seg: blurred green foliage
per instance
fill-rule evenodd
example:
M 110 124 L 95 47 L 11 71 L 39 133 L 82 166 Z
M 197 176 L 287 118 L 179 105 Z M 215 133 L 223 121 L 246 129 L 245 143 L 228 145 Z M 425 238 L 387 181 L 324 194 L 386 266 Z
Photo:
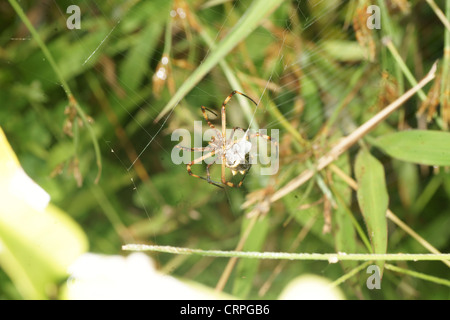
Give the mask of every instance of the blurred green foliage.
M 94 149 L 85 125 L 71 107 L 54 71 L 22 22 L 7 1 L 0 4 L 0 124 L 27 174 L 51 195 L 53 203 L 64 210 L 81 225 L 89 240 L 91 252 L 122 255 L 121 244 L 146 243 L 217 250 L 234 250 L 248 224 L 247 212 L 240 207 L 246 200 L 255 199 L 257 205 L 308 167 L 340 138 L 347 135 L 410 87 L 397 62 L 382 43 L 382 37 L 389 35 L 417 81 L 424 76 L 436 59 L 441 59 L 440 70 L 445 74 L 450 58 L 443 55 L 449 33 L 425 1 L 374 1 L 383 8 L 381 31 L 364 28 L 365 9 L 372 1 L 283 1 L 266 19 L 262 15 L 256 29 L 241 42 L 236 42 L 225 58 L 201 79 L 169 115 L 155 123 L 155 119 L 177 91 L 214 50 L 208 43 L 208 37 L 217 45 L 251 8 L 251 1 L 127 1 L 96 1 L 80 3 L 82 29 L 68 30 L 66 9 L 73 1 L 20 1 L 21 6 L 55 59 L 77 102 L 89 116 L 101 149 L 103 173 L 97 186 L 94 182 L 97 172 Z M 184 165 L 175 165 L 171 159 L 173 129 L 183 128 L 193 131 L 193 120 L 202 121 L 201 105 L 218 112 L 225 97 L 234 89 L 229 71 L 247 95 L 261 100 L 254 119 L 259 128 L 280 129 L 280 170 L 274 177 L 259 176 L 257 168 L 252 168 L 242 188 L 223 190 L 188 175 Z M 247 239 L 244 250 L 286 252 L 369 252 L 356 229 L 355 222 L 367 233 L 354 191 L 327 168 L 309 182 L 270 206 Z M 360 146 L 384 166 L 390 209 L 413 229 L 443 253 L 450 251 L 450 175 L 447 168 L 422 166 L 414 159 L 394 160 L 375 146 L 385 135 L 416 128 L 447 131 L 450 106 L 443 104 L 425 109 L 429 120 L 415 116 L 423 102 L 416 96 L 372 132 Z M 335 280 L 359 264 L 355 262 L 335 264 L 317 261 L 287 261 L 261 297 L 258 292 L 280 262 L 241 259 L 233 270 L 224 290 L 242 298 L 276 298 L 289 281 L 304 273 L 315 273 Z M 381 290 L 367 290 L 365 283 L 367 275 L 364 270 L 340 286 L 348 299 L 449 299 L 448 287 L 385 270 Z M 169 272 L 214 287 L 223 273 L 228 260 L 193 256 L 181 260 L 166 254 L 153 254 L 160 268 L 171 265 Z M 387 253 L 427 253 L 418 242 L 389 221 Z M 397 263 L 401 267 L 448 279 L 448 267 L 440 262 Z M 227 127 L 249 127 L 248 119 L 236 99 L 231 101 L 227 110 Z M 0 299 L 12 299 L 21 297 L 4 272 L 0 270 Z M 357 150 L 356 146 L 340 158 L 336 165 L 352 177 Z M 205 167 L 192 166 L 195 173 L 205 177 Z M 435 1 L 444 12 L 445 1 Z M 220 126 L 220 119 L 212 117 L 213 123 Z M 436 139 L 436 148 L 446 146 Z M 216 167 L 212 176 L 221 176 Z M 449 83 L 440 78 L 443 87 Z M 434 88 L 428 84 L 425 93 Z M 158 70 L 166 75 L 158 78 Z M 168 56 L 168 65 L 161 61 Z M 296 241 L 303 231 L 305 237 Z

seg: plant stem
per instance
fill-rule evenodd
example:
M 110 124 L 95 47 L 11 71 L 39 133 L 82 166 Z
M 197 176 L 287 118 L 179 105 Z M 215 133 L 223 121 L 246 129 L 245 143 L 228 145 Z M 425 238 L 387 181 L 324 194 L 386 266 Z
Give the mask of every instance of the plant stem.
M 448 11 L 447 13 L 447 17 L 437 5 L 434 0 L 426 0 L 435 13 L 444 25 L 449 32 L 450 30 L 450 20 L 448 16 Z M 449 6 L 449 1 L 447 0 L 447 10 Z
M 283 260 L 304 260 L 327 261 L 331 263 L 336 263 L 339 261 L 422 261 L 446 261 L 450 260 L 450 254 L 406 254 L 402 253 L 396 254 L 367 254 L 327 253 L 323 254 L 317 253 L 294 253 L 272 252 L 253 252 L 231 251 L 210 250 L 194 249 L 178 247 L 137 244 L 130 244 L 122 246 L 122 250 L 129 251 L 147 251 L 167 253 L 178 254 L 220 257 L 253 258 L 258 259 Z
M 392 271 L 405 274 L 414 277 L 421 279 L 439 284 L 449 286 L 450 288 L 450 282 L 449 280 L 436 277 L 421 273 L 402 268 L 389 264 L 385 264 L 385 268 Z
M 359 272 L 364 269 L 372 263 L 369 261 L 368 261 L 358 266 L 342 276 L 329 285 L 332 287 L 335 287 L 341 284 Z

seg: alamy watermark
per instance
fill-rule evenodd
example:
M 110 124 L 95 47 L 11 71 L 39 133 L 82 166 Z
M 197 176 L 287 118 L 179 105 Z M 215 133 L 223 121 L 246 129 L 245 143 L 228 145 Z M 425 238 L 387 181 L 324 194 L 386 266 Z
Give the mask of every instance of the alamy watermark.
M 71 5 L 67 7 L 66 12 L 67 14 L 71 14 L 66 21 L 67 28 L 71 30 L 76 29 L 81 29 L 81 11 L 79 6 L 75 5 Z M 367 7 L 366 13 L 370 15 L 367 20 L 367 27 L 370 29 L 381 29 L 381 8 L 377 5 L 371 5 Z
M 67 28 L 71 30 L 76 29 L 81 29 L 81 11 L 79 6 L 75 5 L 71 5 L 67 8 L 66 13 L 71 14 L 68 18 L 67 17 L 66 24 Z
M 371 14 L 370 15 L 367 20 L 367 25 L 368 29 L 381 29 L 381 10 L 379 6 L 375 5 L 372 5 L 367 7 L 367 14 Z

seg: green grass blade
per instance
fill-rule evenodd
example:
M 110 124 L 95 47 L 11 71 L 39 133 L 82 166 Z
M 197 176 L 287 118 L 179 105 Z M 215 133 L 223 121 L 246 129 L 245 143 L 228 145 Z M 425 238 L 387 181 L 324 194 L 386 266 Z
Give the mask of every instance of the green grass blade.
M 359 205 L 367 227 L 374 254 L 385 254 L 387 249 L 387 225 L 386 212 L 388 208 L 388 202 L 389 200 L 386 188 L 384 169 L 381 163 L 366 150 L 361 150 L 357 156 L 355 166 L 355 172 L 358 184 L 357 197 Z M 383 270 L 384 262 L 381 261 L 377 263 L 381 270 Z
M 31 22 L 25 14 L 19 4 L 14 0 L 9 0 L 10 4 L 19 16 L 22 21 L 28 29 L 39 46 L 59 80 L 67 96 L 70 105 L 74 107 L 82 120 L 88 131 L 91 137 L 94 148 L 98 170 L 97 176 L 94 183 L 98 183 L 101 175 L 102 168 L 102 164 L 100 150 L 96 136 L 94 130 L 89 121 L 86 114 L 77 101 L 74 97 L 70 88 L 60 68 L 54 59 L 52 55 Z
M 284 1 L 280 0 L 273 0 L 261 1 L 255 0 L 235 26 L 229 33 L 211 52 L 204 62 L 198 67 L 180 87 L 154 121 L 157 122 L 172 109 L 176 107 L 180 100 L 215 66 L 241 41 L 246 37 L 272 12 Z
M 427 165 L 438 166 L 450 166 L 450 132 L 432 131 L 412 130 L 410 131 L 404 131 L 382 136 L 375 141 L 376 146 L 392 157 L 404 161 Z
M 351 188 L 339 177 L 335 177 L 333 180 L 332 190 L 335 197 L 339 203 L 336 207 L 336 209 L 333 213 L 332 223 L 333 225 L 333 235 L 335 242 L 335 246 L 336 252 L 342 252 L 353 253 L 357 252 L 356 231 L 353 222 L 353 218 L 349 212 L 348 208 L 351 204 L 352 192 Z M 343 156 L 338 161 L 339 167 L 349 175 L 351 170 L 349 157 Z M 353 261 L 354 262 L 346 262 L 341 264 L 345 271 L 357 267 L 357 263 Z
M 390 264 L 386 264 L 386 269 L 396 272 L 401 273 L 420 279 L 443 285 L 450 287 L 450 282 L 449 280 L 433 276 L 419 272 L 417 272 L 410 270 L 398 267 Z

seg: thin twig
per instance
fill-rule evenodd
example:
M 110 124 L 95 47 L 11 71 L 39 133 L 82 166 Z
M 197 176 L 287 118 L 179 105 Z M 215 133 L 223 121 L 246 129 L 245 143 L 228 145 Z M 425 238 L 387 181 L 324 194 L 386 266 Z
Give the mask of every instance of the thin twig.
M 371 262 L 369 261 L 366 262 L 354 268 L 342 276 L 337 279 L 332 283 L 331 282 L 330 287 L 335 287 L 343 283 L 352 277 L 356 274 L 365 269 Z
M 384 37 L 382 40 L 383 43 L 388 49 L 394 58 L 397 64 L 400 68 L 407 79 L 412 86 L 416 86 L 417 85 L 417 81 L 414 76 L 411 72 L 406 64 L 395 46 L 392 41 L 389 37 Z M 427 100 L 427 96 L 424 91 L 420 89 L 418 92 L 418 95 L 422 101 L 426 101 Z
M 439 284 L 449 286 L 450 288 L 450 281 L 446 279 L 444 279 L 418 272 L 402 268 L 389 264 L 385 264 L 386 269 L 396 272 L 405 274 L 410 276 L 428 281 Z
M 316 214 L 310 218 L 298 234 L 296 238 L 290 246 L 288 250 L 292 252 L 293 251 L 298 248 L 300 244 L 308 234 L 313 226 L 317 219 L 318 214 Z M 264 296 L 267 292 L 276 278 L 282 271 L 288 262 L 287 260 L 283 260 L 278 263 L 269 277 L 261 287 L 257 294 L 260 296 Z

